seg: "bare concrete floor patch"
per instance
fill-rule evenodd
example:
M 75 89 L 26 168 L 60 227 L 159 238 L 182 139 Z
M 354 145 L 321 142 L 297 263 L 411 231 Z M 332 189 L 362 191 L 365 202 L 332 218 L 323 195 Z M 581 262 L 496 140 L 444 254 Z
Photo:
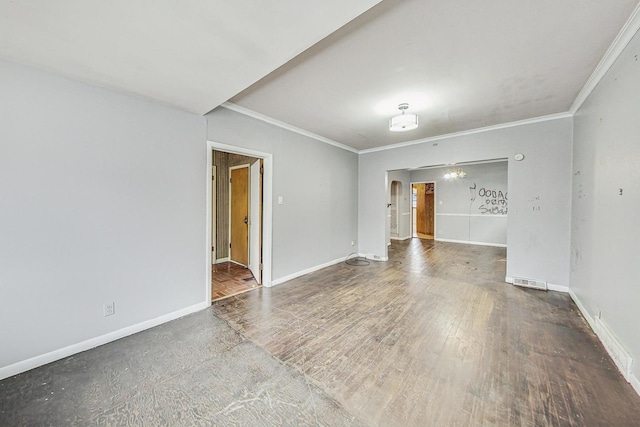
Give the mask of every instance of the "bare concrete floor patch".
M 215 317 L 209 309 L 7 379 L 0 382 L 0 426 L 27 425 L 147 425 L 151 426 L 204 425 L 281 425 L 285 426 L 328 425 L 345 426 L 360 425 L 358 421 L 318 387 L 308 382 L 303 374 L 281 363 L 263 349 L 242 337 L 225 322 Z

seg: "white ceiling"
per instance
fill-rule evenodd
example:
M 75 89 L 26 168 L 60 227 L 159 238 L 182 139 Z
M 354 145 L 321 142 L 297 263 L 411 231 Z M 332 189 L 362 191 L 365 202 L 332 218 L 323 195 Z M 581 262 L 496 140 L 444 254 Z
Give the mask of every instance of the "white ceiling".
M 569 111 L 572 103 L 633 11 L 638 0 L 597 1 L 593 0 L 456 0 L 386 0 L 232 99 L 232 103 L 358 149 L 364 149 Z M 388 118 L 398 113 L 397 104 L 408 101 L 411 110 L 420 116 L 420 128 L 404 133 L 393 133 L 388 130 Z
M 253 0 L 222 1 L 218 0 L 114 0 L 0 0 L 0 57 L 46 69 L 82 81 L 149 98 L 202 115 L 231 98 L 231 103 L 359 150 L 568 111 L 575 98 L 631 14 L 639 0 L 384 0 Z M 401 102 L 410 102 L 410 111 L 420 115 L 420 128 L 404 133 L 390 133 L 387 121 Z
M 191 0 L 187 1 L 171 0 L 0 0 L 0 57 L 46 69 L 82 81 L 146 97 L 193 112 L 204 114 L 266 75 L 374 5 L 381 0 L 259 0 Z

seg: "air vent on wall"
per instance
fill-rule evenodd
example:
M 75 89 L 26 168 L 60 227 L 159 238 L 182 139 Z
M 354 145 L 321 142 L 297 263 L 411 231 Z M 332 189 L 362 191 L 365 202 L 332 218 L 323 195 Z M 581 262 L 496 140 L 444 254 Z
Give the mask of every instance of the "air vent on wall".
M 547 291 L 547 282 L 523 278 L 514 278 L 513 280 L 513 284 L 519 286 L 537 289 L 543 290 Z

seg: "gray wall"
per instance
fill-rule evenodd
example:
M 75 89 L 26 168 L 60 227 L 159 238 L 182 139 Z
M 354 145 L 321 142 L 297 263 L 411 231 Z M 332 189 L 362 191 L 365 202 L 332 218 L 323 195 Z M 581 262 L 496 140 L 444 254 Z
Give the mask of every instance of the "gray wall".
M 640 356 L 640 274 L 638 268 L 640 245 L 638 218 L 640 210 L 640 122 L 637 117 L 640 110 L 640 35 L 637 34 L 575 115 L 574 130 L 571 265 L 571 288 L 593 318 L 601 309 L 601 319 L 637 361 Z M 633 374 L 640 379 L 640 363 L 633 363 Z
M 476 133 L 386 150 L 361 154 L 359 160 L 359 252 L 386 257 L 385 231 L 387 192 L 386 185 L 387 171 L 450 163 L 505 158 L 509 159 L 508 173 L 509 217 L 507 228 L 507 242 L 508 248 L 507 275 L 544 280 L 556 285 L 569 286 L 571 163 L 572 118 L 561 119 Z M 526 157 L 522 162 L 513 161 L 515 153 L 523 153 Z
M 508 188 L 507 183 L 507 161 L 439 168 L 434 168 L 411 171 L 411 182 L 435 182 L 435 205 L 436 219 L 435 240 L 442 239 L 491 245 L 506 245 L 507 239 Z M 468 176 L 464 178 L 448 179 L 444 178 L 445 173 L 454 168 L 462 168 Z
M 206 129 L 204 118 L 132 97 L 101 89 L 0 60 L 0 343 L 0 368 L 188 307 L 205 301 Z M 103 318 L 103 304 L 116 301 L 116 315 Z
M 318 141 L 227 109 L 220 107 L 208 114 L 208 140 L 273 154 L 273 246 L 272 251 L 273 267 L 272 280 L 278 279 L 346 256 L 356 248 L 351 246 L 351 241 L 357 239 L 358 161 L 357 154 Z M 283 205 L 276 204 L 279 196 L 283 196 Z

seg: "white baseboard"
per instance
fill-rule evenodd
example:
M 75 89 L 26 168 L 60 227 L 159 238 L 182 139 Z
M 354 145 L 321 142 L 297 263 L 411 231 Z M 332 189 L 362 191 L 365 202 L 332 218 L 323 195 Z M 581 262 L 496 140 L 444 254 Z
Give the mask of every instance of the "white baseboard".
M 596 327 L 594 331 L 618 368 L 628 382 L 630 382 L 631 370 L 633 359 L 630 354 L 616 338 L 603 321 L 596 317 L 593 320 Z
M 631 369 L 633 365 L 633 359 L 631 355 L 617 339 L 604 322 L 600 319 L 591 315 L 573 291 L 569 289 L 569 294 L 589 325 L 604 347 L 616 366 L 627 382 L 630 383 L 638 395 L 640 395 L 640 382 Z
M 346 259 L 343 257 L 319 265 L 302 270 L 274 280 L 272 281 L 271 286 L 275 286 L 305 275 L 319 270 L 339 263 L 344 261 Z
M 632 373 L 631 373 L 629 382 L 632 386 L 638 395 L 640 395 L 640 382 L 636 376 Z
M 388 257 L 384 257 L 374 254 L 367 254 L 359 253 L 358 256 L 364 258 L 368 260 L 377 261 L 388 261 Z
M 112 332 L 71 345 L 0 368 L 0 380 L 10 377 L 35 368 L 70 356 L 96 347 L 145 330 L 184 316 L 210 307 L 210 302 L 202 302 L 168 314 L 117 330 Z
M 560 285 L 549 283 L 547 283 L 547 286 L 548 290 L 565 293 L 569 293 L 570 292 L 570 288 L 568 286 Z
M 410 239 L 411 237 L 412 236 L 407 236 L 405 237 L 390 237 L 392 241 L 393 240 L 400 241 L 404 241 Z
M 570 289 L 569 294 L 583 316 L 595 334 L 595 331 L 596 327 L 594 321 L 592 317 L 574 292 Z
M 469 244 L 474 245 L 485 246 L 498 247 L 502 247 L 506 248 L 508 246 L 505 244 L 495 243 L 481 242 L 462 240 L 448 239 L 438 238 L 433 239 L 436 241 L 454 243 Z
M 570 288 L 568 286 L 560 285 L 549 283 L 547 281 L 547 290 L 565 293 L 569 293 L 570 292 Z M 506 277 L 505 278 L 505 282 L 511 284 L 515 283 L 514 282 L 514 278 L 509 276 L 508 276 Z
M 229 256 L 224 258 L 216 259 L 215 262 L 216 264 L 224 262 L 229 262 L 230 260 Z

